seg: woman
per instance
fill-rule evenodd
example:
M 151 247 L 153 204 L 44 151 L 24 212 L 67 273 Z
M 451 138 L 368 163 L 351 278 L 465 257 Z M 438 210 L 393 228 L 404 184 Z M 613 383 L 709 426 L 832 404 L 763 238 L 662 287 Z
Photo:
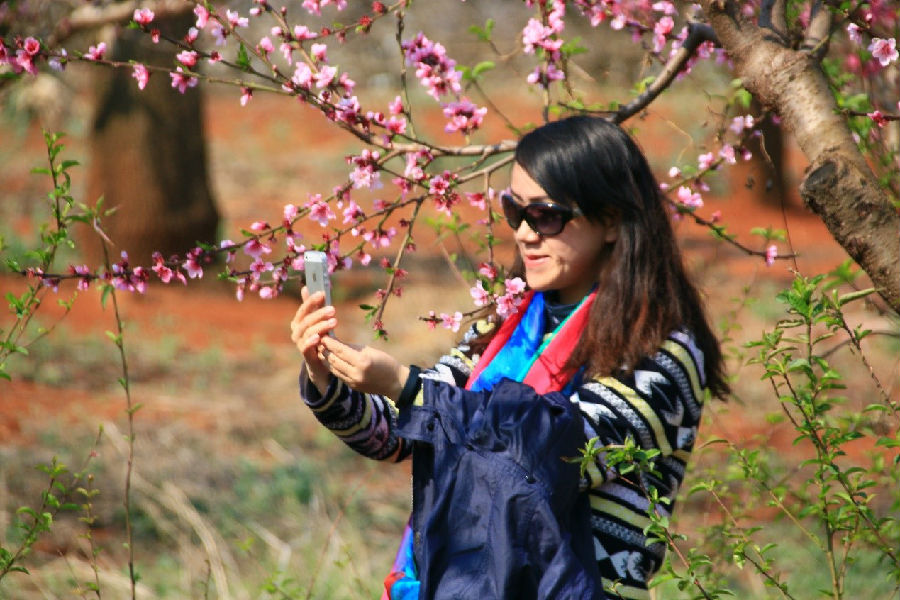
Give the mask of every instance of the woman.
M 497 415 L 489 411 L 507 400 L 491 401 L 499 388 L 526 403 L 511 410 L 525 427 L 552 421 L 567 408 L 559 400 L 578 410 L 579 443 L 597 436 L 600 446 L 622 444 L 629 437 L 641 448 L 659 450 L 654 473 L 622 473 L 606 464 L 602 452 L 581 480 L 570 472 L 554 472 L 551 489 L 577 491 L 563 509 L 579 515 L 574 521 L 555 513 L 557 538 L 549 546 L 566 548 L 565 569 L 580 561 L 585 550 L 576 530 L 589 527 L 591 567 L 575 567 L 586 593 L 551 587 L 573 579 L 571 571 L 551 582 L 557 556 L 544 550 L 498 575 L 475 595 L 498 597 L 511 594 L 510 579 L 527 582 L 514 595 L 544 597 L 603 597 L 590 583 L 598 571 L 608 598 L 648 598 L 647 583 L 663 562 L 663 544 L 646 545 L 647 489 L 673 500 L 683 478 L 707 391 L 720 397 L 728 392 L 719 345 L 708 325 L 699 294 L 686 275 L 666 210 L 646 160 L 632 139 L 617 126 L 599 118 L 579 116 L 549 123 L 525 135 L 518 144 L 508 193 L 501 195 L 504 214 L 513 231 L 518 254 L 516 269 L 524 276 L 530 291 L 516 313 L 500 324 L 481 322 L 472 327 L 459 346 L 429 371 L 402 365 L 386 353 L 368 347 L 353 348 L 327 335 L 337 324 L 335 308 L 324 306 L 321 296 L 306 297 L 292 323 L 292 337 L 307 362 L 301 378 L 301 395 L 322 423 L 358 452 L 376 459 L 401 460 L 414 452 L 414 562 L 418 566 L 395 576 L 401 580 L 421 579 L 423 597 L 453 597 L 443 582 L 468 577 L 466 568 L 455 569 L 458 554 L 436 545 L 469 534 L 461 530 L 478 508 L 440 529 L 441 510 L 416 518 L 416 498 L 430 499 L 432 511 L 443 502 L 441 461 L 448 444 L 421 437 L 410 423 L 417 420 L 416 411 L 440 406 L 441 430 L 452 436 L 444 421 L 478 429 Z M 488 432 L 491 448 L 528 454 L 528 447 L 549 448 L 551 432 L 528 430 L 527 440 L 518 447 L 503 424 Z M 480 562 L 508 550 L 492 531 Z M 522 407 L 550 407 L 535 420 L 523 416 Z M 459 401 L 461 414 L 449 415 Z M 427 467 L 415 469 L 420 456 Z

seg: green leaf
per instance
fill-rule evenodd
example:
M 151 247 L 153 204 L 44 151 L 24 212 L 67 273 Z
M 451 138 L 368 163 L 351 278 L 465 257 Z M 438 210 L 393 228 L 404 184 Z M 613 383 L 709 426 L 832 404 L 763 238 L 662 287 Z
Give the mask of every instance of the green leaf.
M 735 91 L 735 98 L 741 105 L 744 109 L 748 109 L 750 107 L 752 100 L 752 95 L 747 89 L 741 88 Z
M 875 288 L 869 288 L 867 289 L 861 290 L 842 295 L 838 297 L 838 303 L 841 307 L 848 303 L 853 301 L 870 295 L 876 291 Z
M 239 68 L 245 71 L 249 71 L 251 66 L 250 59 L 249 55 L 246 48 L 242 42 L 239 45 L 237 57 L 236 62 Z

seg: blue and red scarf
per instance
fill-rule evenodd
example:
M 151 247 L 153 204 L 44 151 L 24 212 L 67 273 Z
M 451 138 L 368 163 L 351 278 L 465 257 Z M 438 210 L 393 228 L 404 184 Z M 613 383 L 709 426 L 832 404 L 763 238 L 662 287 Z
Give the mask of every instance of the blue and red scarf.
M 568 391 L 578 378 L 578 370 L 567 366 L 567 362 L 587 325 L 589 310 L 597 292 L 591 292 L 550 335 L 544 335 L 545 321 L 545 298 L 542 292 L 529 291 L 515 313 L 504 321 L 481 356 L 465 387 L 474 391 L 489 390 L 502 379 L 506 378 L 528 384 L 540 394 L 556 391 Z M 391 571 L 384 581 L 385 591 L 381 600 L 418 600 L 420 586 L 413 554 L 413 538 L 411 526 L 407 524 Z

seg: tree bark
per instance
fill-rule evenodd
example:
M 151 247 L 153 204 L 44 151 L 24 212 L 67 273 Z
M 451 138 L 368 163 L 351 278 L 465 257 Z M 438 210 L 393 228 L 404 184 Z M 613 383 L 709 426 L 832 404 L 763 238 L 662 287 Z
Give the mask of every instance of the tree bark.
M 711 25 L 734 65 L 736 75 L 741 78 L 746 89 L 764 105 L 773 109 L 781 116 L 782 122 L 792 133 L 811 164 L 800 190 L 807 204 L 824 222 L 833 236 L 868 275 L 893 310 L 900 315 L 900 218 L 887 193 L 880 187 L 853 139 L 845 118 L 841 115 L 815 53 L 788 48 L 776 32 L 757 26 L 741 15 L 738 3 L 724 0 L 704 0 L 702 4 Z
M 216 238 L 219 216 L 211 194 L 208 181 L 201 92 L 199 88 L 190 89 L 183 95 L 171 87 L 169 77 L 155 72 L 144 91 L 140 91 L 130 69 L 102 69 L 96 71 L 96 111 L 91 134 L 91 161 L 88 176 L 88 198 L 104 196 L 104 208 L 117 208 L 116 213 L 102 220 L 102 228 L 115 245 L 112 249 L 114 260 L 122 249 L 128 251 L 133 264 L 149 264 L 152 251 L 160 251 L 163 255 L 182 254 L 195 246 L 198 241 L 213 242 Z M 146 34 L 126 29 L 117 39 L 111 53 L 114 60 L 133 60 L 149 64 L 165 64 L 172 61 L 172 48 L 153 45 Z M 189 14 L 159 20 L 153 24 L 179 38 L 193 22 Z M 94 235 L 93 244 L 86 240 L 88 257 L 99 258 L 99 242 Z

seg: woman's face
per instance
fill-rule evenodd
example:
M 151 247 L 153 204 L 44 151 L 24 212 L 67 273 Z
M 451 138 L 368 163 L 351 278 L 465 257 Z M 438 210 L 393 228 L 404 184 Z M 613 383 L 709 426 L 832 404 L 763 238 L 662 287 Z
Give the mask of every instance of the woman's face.
M 576 216 L 566 224 L 560 233 L 552 236 L 541 236 L 534 232 L 523 219 L 515 233 L 515 240 L 524 263 L 527 284 L 536 291 L 557 291 L 561 303 L 575 303 L 587 294 L 597 280 L 602 260 L 602 249 L 617 238 L 617 228 L 593 222 L 582 216 Z M 517 203 L 524 205 L 535 202 L 553 201 L 536 181 L 532 179 L 522 167 L 517 164 L 512 169 L 510 190 Z

